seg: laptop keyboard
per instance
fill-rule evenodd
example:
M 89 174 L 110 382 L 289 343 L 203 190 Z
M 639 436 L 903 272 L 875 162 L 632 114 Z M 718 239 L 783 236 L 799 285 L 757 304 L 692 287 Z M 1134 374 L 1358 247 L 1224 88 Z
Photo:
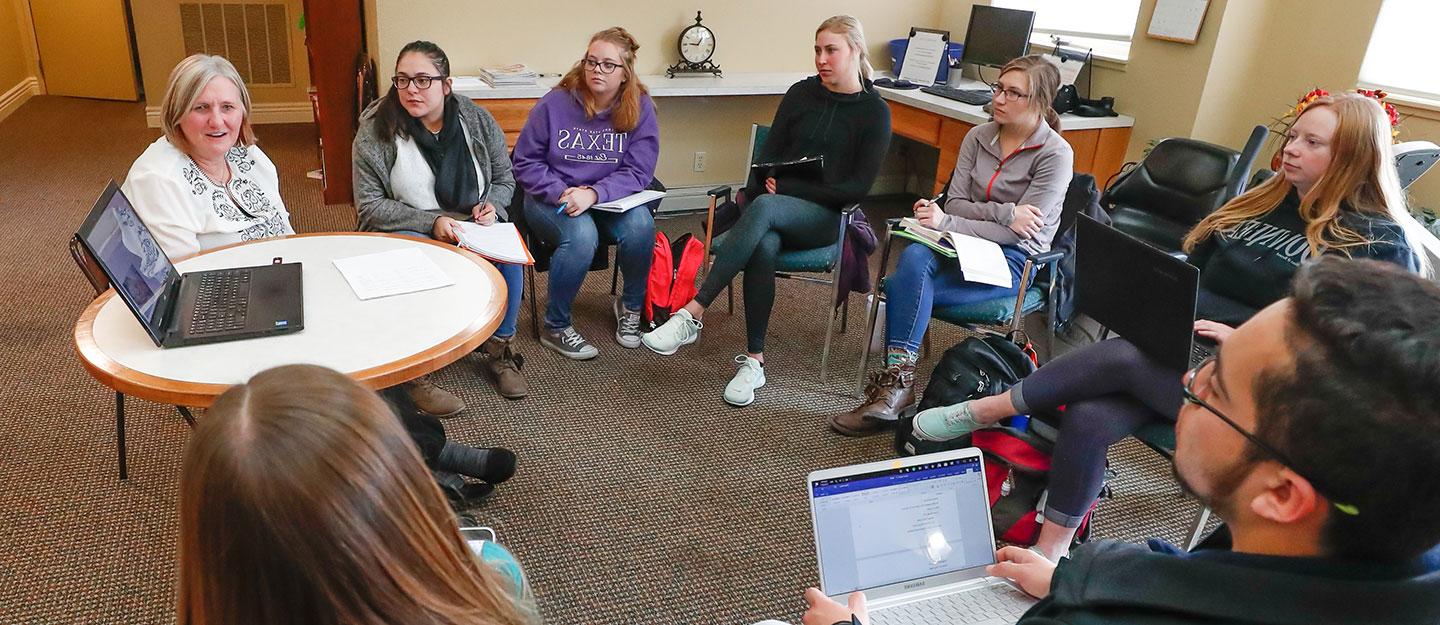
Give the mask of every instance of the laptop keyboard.
M 920 88 L 922 92 L 971 105 L 983 105 L 989 103 L 992 99 L 992 91 L 981 89 L 963 90 L 940 85 L 933 86 L 924 86 Z
M 1214 350 L 1205 345 L 1192 341 L 1192 348 L 1190 358 L 1190 366 L 1193 367 L 1198 365 L 1207 358 L 1214 356 Z
M 977 625 L 993 623 L 1013 624 L 1036 600 L 1007 584 L 996 583 L 991 585 L 873 611 L 870 620 L 876 625 L 940 625 L 944 624 L 963 625 Z
M 199 276 L 199 286 L 192 315 L 189 333 L 193 335 L 211 334 L 236 330 L 245 327 L 251 272 L 247 269 L 210 272 Z

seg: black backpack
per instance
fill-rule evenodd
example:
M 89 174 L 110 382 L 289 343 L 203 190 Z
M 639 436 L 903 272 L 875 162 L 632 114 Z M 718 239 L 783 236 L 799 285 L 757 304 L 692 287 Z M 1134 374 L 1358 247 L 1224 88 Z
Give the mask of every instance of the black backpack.
M 918 406 L 918 410 L 959 403 L 968 400 L 997 394 L 1006 390 L 1037 368 L 1034 353 L 1026 343 L 1017 342 L 1017 336 L 983 335 L 970 337 L 945 351 L 934 368 Z M 914 437 L 912 430 L 913 414 L 897 421 L 895 445 L 897 452 L 904 457 L 966 447 L 970 441 L 969 436 L 943 442 L 922 441 Z

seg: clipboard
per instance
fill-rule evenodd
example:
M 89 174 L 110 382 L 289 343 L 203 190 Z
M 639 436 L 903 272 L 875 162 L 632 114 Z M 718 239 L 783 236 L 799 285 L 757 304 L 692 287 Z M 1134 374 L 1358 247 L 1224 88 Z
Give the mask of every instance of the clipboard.
M 760 181 L 772 177 L 781 177 L 819 181 L 823 176 L 823 155 L 810 156 L 784 161 L 751 164 L 751 172 L 755 180 Z
M 911 27 L 907 41 L 906 52 L 901 64 L 901 71 L 896 78 L 922 85 L 931 85 L 936 84 L 941 65 L 949 66 L 948 54 L 950 33 L 946 30 Z

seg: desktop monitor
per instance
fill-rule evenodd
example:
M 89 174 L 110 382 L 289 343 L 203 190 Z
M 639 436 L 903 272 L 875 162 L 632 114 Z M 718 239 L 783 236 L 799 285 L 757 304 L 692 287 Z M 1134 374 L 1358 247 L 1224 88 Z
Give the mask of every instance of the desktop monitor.
M 964 43 L 961 62 L 993 67 L 1000 67 L 1011 60 L 1026 55 L 1036 13 L 1030 11 L 975 5 L 972 9 Z

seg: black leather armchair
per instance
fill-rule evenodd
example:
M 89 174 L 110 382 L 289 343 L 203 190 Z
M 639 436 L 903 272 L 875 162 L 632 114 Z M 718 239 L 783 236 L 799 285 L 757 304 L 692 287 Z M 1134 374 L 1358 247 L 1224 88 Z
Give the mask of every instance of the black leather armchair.
M 1243 151 L 1238 152 L 1226 147 L 1186 138 L 1169 138 L 1158 143 L 1140 164 L 1106 189 L 1100 201 L 1108 208 L 1115 227 L 1167 251 L 1178 251 L 1185 235 L 1196 223 L 1244 190 L 1250 169 L 1268 131 L 1262 126 L 1256 126 Z

